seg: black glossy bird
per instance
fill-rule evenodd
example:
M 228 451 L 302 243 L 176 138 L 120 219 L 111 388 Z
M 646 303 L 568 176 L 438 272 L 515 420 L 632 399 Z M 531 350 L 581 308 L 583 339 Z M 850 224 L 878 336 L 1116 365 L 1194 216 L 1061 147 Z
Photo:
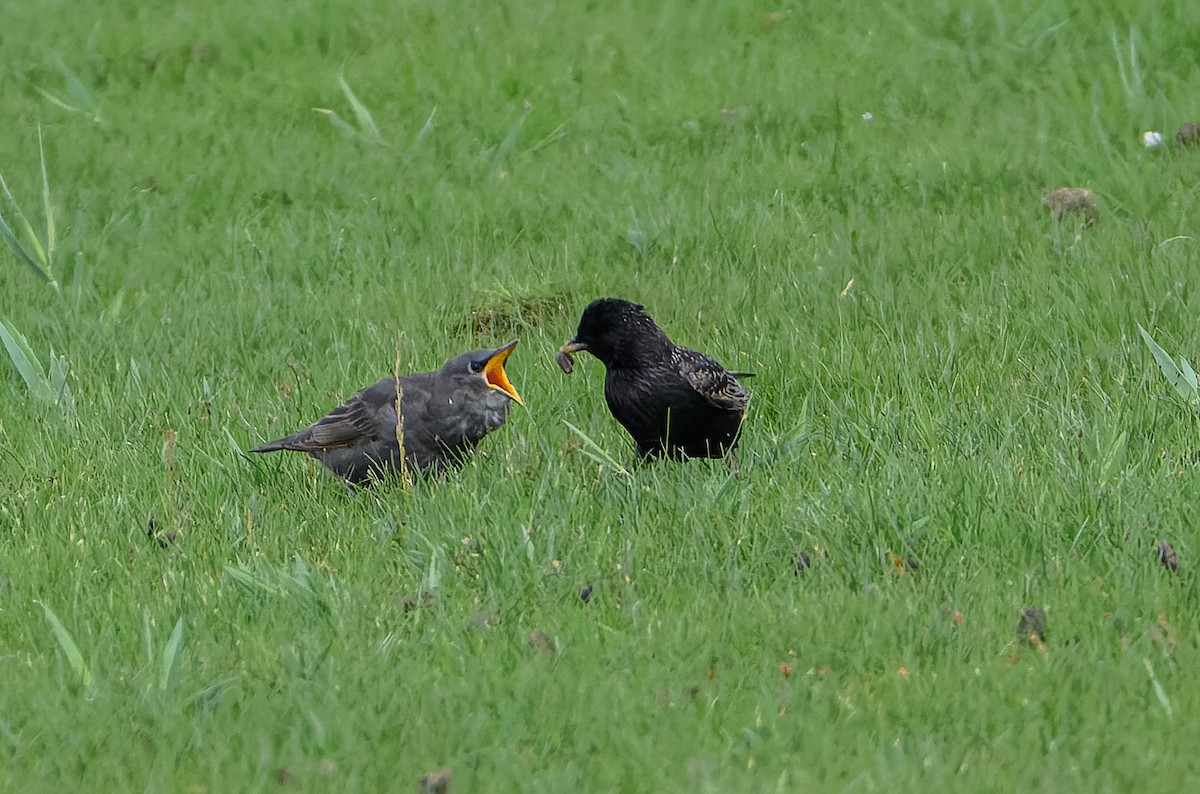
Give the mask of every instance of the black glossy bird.
M 587 350 L 606 366 L 605 397 L 613 416 L 630 432 L 642 458 L 665 456 L 672 458 L 722 457 L 735 448 L 750 398 L 737 379 L 750 373 L 731 373 L 707 355 L 673 343 L 639 304 L 615 298 L 601 298 L 584 308 L 575 337 L 559 349 L 559 365 L 568 373 L 573 369 L 571 354 Z
M 420 472 L 440 473 L 462 461 L 487 433 L 503 425 L 513 402 L 523 402 L 504 371 L 504 363 L 517 344 L 517 339 L 497 349 L 470 351 L 448 361 L 439 371 L 400 376 L 405 465 Z M 282 450 L 306 452 L 352 484 L 360 484 L 400 467 L 400 447 L 397 436 L 397 381 L 393 376 L 370 386 L 309 427 L 251 450 L 260 453 Z

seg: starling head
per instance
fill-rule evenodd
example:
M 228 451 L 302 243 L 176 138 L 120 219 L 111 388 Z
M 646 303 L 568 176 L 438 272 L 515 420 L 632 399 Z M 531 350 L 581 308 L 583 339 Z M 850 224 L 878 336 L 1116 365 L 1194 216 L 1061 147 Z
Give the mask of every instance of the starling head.
M 639 304 L 616 298 L 601 298 L 588 305 L 583 312 L 574 338 L 559 350 L 566 355 L 583 350 L 590 352 L 608 368 L 635 367 L 648 361 L 656 361 L 671 350 L 672 344 L 665 334 Z
M 470 351 L 448 361 L 442 368 L 442 373 L 447 379 L 467 388 L 485 398 L 490 398 L 488 390 L 499 392 L 511 400 L 523 405 L 523 401 L 509 379 L 504 369 L 504 363 L 520 340 L 514 340 L 499 348 L 490 350 L 485 349 Z

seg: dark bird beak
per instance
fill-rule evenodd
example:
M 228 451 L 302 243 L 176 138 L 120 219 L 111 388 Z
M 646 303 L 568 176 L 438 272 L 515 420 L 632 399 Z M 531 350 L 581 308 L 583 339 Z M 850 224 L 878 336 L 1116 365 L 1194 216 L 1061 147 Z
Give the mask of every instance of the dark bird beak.
M 503 392 L 518 404 L 524 405 L 523 401 L 509 379 L 504 369 L 504 364 L 520 340 L 514 340 L 497 349 L 490 354 L 482 371 L 482 375 L 486 380 L 489 387 Z
M 555 360 L 564 373 L 571 374 L 574 368 L 574 362 L 571 354 L 581 351 L 587 350 L 587 345 L 577 341 L 572 341 L 561 346 Z

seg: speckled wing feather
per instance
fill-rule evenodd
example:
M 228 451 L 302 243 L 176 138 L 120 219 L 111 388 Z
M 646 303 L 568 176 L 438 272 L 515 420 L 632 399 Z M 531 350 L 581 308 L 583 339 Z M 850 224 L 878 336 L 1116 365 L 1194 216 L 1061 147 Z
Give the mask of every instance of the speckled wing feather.
M 747 393 L 735 377 L 717 362 L 708 356 L 687 348 L 677 347 L 672 355 L 680 372 L 695 391 L 702 395 L 711 405 L 723 410 L 741 413 L 746 410 L 749 398 Z
M 377 442 L 388 432 L 393 434 L 396 422 L 394 406 L 380 400 L 377 393 L 389 392 L 394 393 L 394 379 L 385 379 L 339 406 L 312 425 L 284 439 L 264 446 L 315 453 L 352 448 Z
M 327 450 L 352 447 L 378 440 L 380 425 L 377 408 L 369 405 L 360 399 L 353 399 L 339 407 L 310 427 L 308 442 L 314 449 Z

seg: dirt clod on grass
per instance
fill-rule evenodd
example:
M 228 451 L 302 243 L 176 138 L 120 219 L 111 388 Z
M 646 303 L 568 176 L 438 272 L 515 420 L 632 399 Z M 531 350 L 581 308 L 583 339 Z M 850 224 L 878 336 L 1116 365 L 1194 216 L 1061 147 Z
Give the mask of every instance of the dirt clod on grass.
M 472 338 L 486 341 L 519 336 L 531 329 L 540 327 L 544 322 L 566 317 L 566 296 L 559 294 L 540 296 L 505 297 L 495 303 L 474 308 L 457 330 L 468 332 Z

